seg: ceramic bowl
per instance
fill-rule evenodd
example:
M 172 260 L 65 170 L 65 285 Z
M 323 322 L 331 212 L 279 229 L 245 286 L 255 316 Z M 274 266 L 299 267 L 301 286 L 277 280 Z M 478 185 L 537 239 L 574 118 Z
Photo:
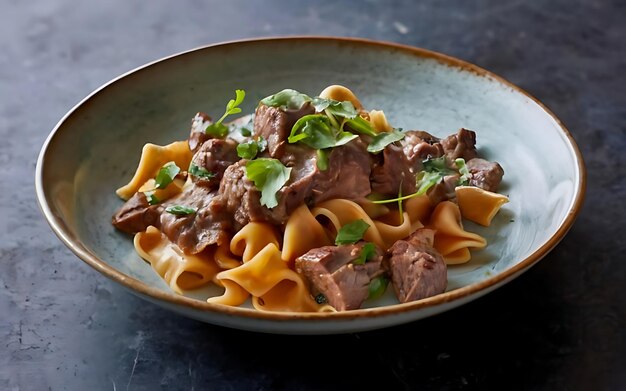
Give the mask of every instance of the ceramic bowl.
M 184 315 L 218 325 L 263 332 L 309 334 L 352 332 L 374 329 L 413 321 L 463 305 L 511 281 L 545 256 L 566 234 L 581 207 L 585 184 L 585 171 L 581 155 L 569 132 L 544 105 L 511 83 L 474 65 L 423 49 L 368 40 L 306 37 L 250 40 L 213 45 L 178 54 L 136 69 L 104 85 L 78 104 L 58 123 L 43 146 L 37 163 L 36 186 L 40 208 L 57 236 L 83 261 L 140 297 Z M 448 290 L 442 294 L 412 303 L 394 304 L 391 297 L 381 299 L 370 308 L 338 313 L 267 313 L 250 309 L 209 304 L 194 297 L 176 295 L 134 251 L 131 237 L 115 230 L 110 223 L 111 216 L 122 203 L 114 191 L 129 180 L 136 167 L 141 148 L 147 142 L 162 144 L 187 138 L 190 119 L 196 112 L 221 113 L 226 101 L 238 87 L 248 91 L 243 112 L 251 112 L 260 98 L 286 87 L 314 95 L 330 84 L 347 85 L 358 95 L 365 107 L 384 109 L 390 122 L 396 127 L 425 130 L 442 137 L 464 127 L 476 130 L 479 152 L 488 159 L 498 161 L 506 172 L 500 191 L 511 198 L 488 229 L 467 223 L 466 228 L 487 237 L 488 248 L 473 252 L 473 259 L 465 265 L 450 267 Z

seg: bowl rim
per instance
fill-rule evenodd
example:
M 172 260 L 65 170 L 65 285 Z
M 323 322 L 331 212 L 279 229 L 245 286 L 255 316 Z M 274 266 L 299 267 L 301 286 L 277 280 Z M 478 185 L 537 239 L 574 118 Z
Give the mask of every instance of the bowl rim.
M 349 320 L 397 315 L 466 298 L 470 299 L 474 294 L 486 293 L 502 285 L 507 280 L 528 269 L 549 253 L 563 238 L 572 226 L 582 207 L 585 195 L 587 175 L 582 154 L 574 139 L 562 122 L 546 105 L 521 88 L 502 77 L 466 61 L 430 50 L 392 42 L 352 37 L 312 36 L 283 36 L 233 40 L 198 47 L 158 59 L 135 68 L 103 84 L 79 102 L 60 119 L 46 139 L 38 156 L 35 175 L 35 184 L 38 206 L 55 234 L 76 256 L 105 276 L 138 294 L 193 310 L 214 312 L 222 315 L 242 317 L 270 321 L 296 321 L 309 320 L 318 321 Z M 238 46 L 277 42 L 293 43 L 297 41 L 311 43 L 337 43 L 365 47 L 372 50 L 385 50 L 393 49 L 416 57 L 433 59 L 445 65 L 492 79 L 522 94 L 535 103 L 552 118 L 569 143 L 577 162 L 578 185 L 575 191 L 574 198 L 565 218 L 555 233 L 542 245 L 524 259 L 513 266 L 484 280 L 421 300 L 412 302 L 379 307 L 340 312 L 324 313 L 260 311 L 253 309 L 210 303 L 165 291 L 151 286 L 114 268 L 83 246 L 78 238 L 51 209 L 44 189 L 43 170 L 50 151 L 50 145 L 57 134 L 63 131 L 66 120 L 86 108 L 85 103 L 121 79 L 144 70 L 159 63 L 190 53 L 218 47 Z

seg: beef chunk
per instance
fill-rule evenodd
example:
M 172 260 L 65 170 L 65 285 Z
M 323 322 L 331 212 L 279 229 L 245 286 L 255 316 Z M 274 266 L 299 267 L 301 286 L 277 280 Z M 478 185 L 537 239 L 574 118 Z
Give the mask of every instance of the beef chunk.
M 365 242 L 360 242 L 356 244 L 336 246 L 327 246 L 313 249 L 295 260 L 296 270 L 308 281 L 312 295 L 321 294 L 325 296 L 329 304 L 339 311 L 358 309 L 367 298 L 369 293 L 369 285 L 372 280 L 385 272 L 382 266 L 382 252 L 377 246 L 375 255 L 365 263 L 357 265 L 353 263 L 361 254 Z
M 413 171 L 416 173 L 422 170 L 422 161 L 432 158 L 436 158 L 441 157 L 444 153 L 443 148 L 440 143 L 440 139 L 426 132 L 415 130 L 405 132 L 405 138 L 401 142 L 404 152 Z
M 476 140 L 476 135 L 473 131 L 463 128 L 462 128 L 455 134 L 447 137 L 440 141 L 444 152 L 451 162 L 458 158 L 463 158 L 467 162 L 476 157 L 477 153 L 475 146 Z
M 338 198 L 356 200 L 364 197 L 371 193 L 370 179 L 371 167 L 370 154 L 366 151 L 367 145 L 358 138 L 342 146 L 334 148 L 329 155 L 329 162 L 327 170 L 324 171 L 316 170 L 312 191 L 313 203 L 316 204 L 328 200 Z M 315 162 L 318 158 L 316 154 Z
M 198 112 L 192 120 L 190 135 L 188 139 L 189 148 L 192 152 L 196 153 L 199 147 L 207 140 L 211 138 L 210 136 L 205 133 L 206 128 L 213 123 L 211 119 L 206 113 Z
M 434 231 L 427 229 L 419 229 L 405 240 L 398 240 L 387 252 L 389 259 L 389 267 L 394 288 L 397 297 L 400 302 L 404 303 L 425 298 L 444 292 L 447 285 L 447 268 L 443 258 L 439 252 L 433 248 Z
M 480 158 L 475 158 L 466 163 L 468 169 L 471 175 L 469 182 L 469 185 L 478 187 L 488 191 L 495 192 L 497 189 L 502 179 L 504 172 L 501 166 L 496 162 L 490 162 Z
M 137 192 L 134 196 L 129 199 L 112 218 L 112 223 L 116 228 L 128 233 L 132 234 L 146 230 L 149 225 L 157 226 L 158 224 L 160 212 L 158 205 L 149 205 L 146 196 L 141 192 Z
M 416 179 L 410 168 L 409 162 L 401 147 L 393 144 L 388 144 L 384 149 L 382 154 L 376 155 L 371 174 L 371 190 L 376 193 L 388 196 L 397 196 L 402 185 L 402 195 L 411 194 L 415 192 Z
M 268 143 L 268 151 L 270 156 L 274 158 L 279 158 L 282 156 L 287 140 L 292 128 L 296 121 L 305 115 L 313 114 L 315 110 L 311 104 L 307 103 L 297 110 L 290 109 L 284 110 L 280 108 L 267 106 L 263 104 L 258 105 L 255 113 L 254 124 L 255 138 L 262 136 Z
M 207 187 L 193 185 L 188 187 L 181 193 L 163 203 L 163 208 L 172 205 L 182 205 L 197 209 L 196 213 L 183 216 L 179 216 L 165 212 L 161 214 L 159 222 L 161 231 L 173 242 L 177 244 L 185 253 L 195 254 L 201 252 L 208 246 L 214 244 L 223 244 L 229 242 L 228 233 L 231 227 L 224 215 L 211 211 L 210 205 L 217 195 L 216 191 L 210 191 Z
M 239 160 L 237 153 L 237 144 L 234 140 L 228 139 L 209 139 L 203 143 L 193 157 L 192 163 L 198 167 L 204 169 L 213 175 L 209 178 L 192 175 L 192 180 L 195 184 L 212 188 L 217 188 L 225 170 L 229 166 Z

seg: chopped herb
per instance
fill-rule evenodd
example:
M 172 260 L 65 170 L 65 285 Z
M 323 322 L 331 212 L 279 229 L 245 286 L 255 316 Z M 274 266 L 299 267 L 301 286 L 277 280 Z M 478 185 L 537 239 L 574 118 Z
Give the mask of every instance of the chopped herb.
M 421 195 L 425 194 L 431 187 L 441 182 L 443 178 L 442 174 L 438 172 L 421 171 L 416 177 L 417 181 L 417 188 L 416 195 Z
M 317 304 L 323 304 L 327 303 L 327 298 L 321 293 L 315 296 L 315 300 Z
M 347 119 L 346 123 L 350 128 L 359 133 L 367 135 L 374 137 L 378 134 L 369 121 L 359 116 L 357 116 L 352 119 Z
M 242 127 L 240 131 L 243 136 L 248 137 L 252 135 L 252 131 L 249 129 L 245 127 Z
M 515 220 L 514 219 L 510 219 L 510 222 L 515 222 Z
M 383 276 L 379 276 L 371 281 L 369 285 L 369 292 L 368 299 L 376 299 L 382 296 L 386 290 L 390 280 Z
M 376 246 L 372 243 L 366 243 L 362 248 L 361 253 L 360 253 L 358 258 L 351 262 L 354 264 L 357 265 L 361 265 L 372 259 L 376 254 Z
M 261 135 L 258 140 L 252 140 L 242 143 L 237 146 L 237 153 L 240 158 L 252 160 L 256 157 L 258 153 L 265 151 L 267 147 L 267 142 Z
M 371 153 L 378 153 L 382 151 L 386 146 L 397 141 L 402 140 L 405 136 L 405 134 L 395 130 L 390 132 L 382 132 L 377 134 L 373 139 L 371 143 L 367 146 L 367 151 Z
M 269 96 L 261 100 L 261 103 L 267 106 L 274 107 L 278 107 L 284 110 L 291 109 L 296 110 L 301 109 L 303 105 L 312 100 L 308 95 L 304 94 L 292 89 L 285 89 L 277 93 Z
M 317 162 L 317 166 L 320 171 L 324 171 L 328 169 L 329 161 L 329 151 L 326 149 L 318 149 L 317 152 L 318 159 Z
M 285 167 L 278 159 L 264 158 L 257 159 L 246 162 L 246 175 L 249 180 L 253 181 L 255 185 L 261 192 L 261 204 L 271 209 L 276 206 L 278 202 L 276 194 L 289 179 L 292 168 Z
M 149 205 L 153 205 L 157 204 L 161 202 L 156 196 L 154 191 L 145 191 L 144 194 L 149 204 Z
M 216 174 L 212 172 L 210 172 L 204 168 L 198 166 L 191 162 L 188 172 L 190 175 L 195 176 L 200 178 L 209 179 L 213 178 L 217 175 Z
M 299 119 L 294 125 L 288 139 L 289 143 L 301 142 L 315 149 L 324 149 L 343 145 L 358 137 L 358 136 L 349 132 L 340 131 L 332 127 L 330 117 L 319 114 L 307 115 Z
M 471 176 L 471 175 L 468 168 L 467 168 L 465 160 L 462 158 L 458 158 L 455 160 L 455 164 L 458 170 L 461 175 L 459 179 L 457 184 L 460 186 L 465 186 L 469 184 L 469 180 Z
M 215 137 L 222 138 L 227 135 L 229 130 L 227 126 L 222 123 L 227 116 L 240 113 L 242 111 L 240 107 L 238 107 L 243 101 L 245 97 L 245 91 L 239 89 L 235 91 L 236 95 L 236 99 L 231 99 L 227 104 L 225 112 L 220 119 L 206 128 L 205 131 L 208 134 Z
M 163 189 L 167 187 L 174 179 L 179 172 L 180 172 L 180 168 L 174 163 L 176 162 L 171 161 L 162 166 L 157 175 L 155 179 L 155 189 Z
M 344 225 L 338 232 L 335 241 L 335 245 L 346 244 L 352 244 L 357 242 L 362 239 L 365 232 L 371 226 L 361 219 L 352 222 Z
M 166 208 L 165 211 L 171 214 L 173 214 L 177 216 L 184 216 L 196 213 L 197 209 L 192 207 L 188 207 L 183 205 L 174 205 Z
M 324 112 L 331 115 L 344 118 L 351 119 L 355 118 L 359 114 L 353 104 L 349 101 L 339 101 L 318 97 L 312 99 L 312 103 L 318 113 Z
M 443 156 L 438 158 L 430 158 L 421 162 L 423 163 L 424 171 L 431 172 L 437 172 L 446 175 L 454 173 L 454 171 L 447 166 L 446 158 L 447 157 Z

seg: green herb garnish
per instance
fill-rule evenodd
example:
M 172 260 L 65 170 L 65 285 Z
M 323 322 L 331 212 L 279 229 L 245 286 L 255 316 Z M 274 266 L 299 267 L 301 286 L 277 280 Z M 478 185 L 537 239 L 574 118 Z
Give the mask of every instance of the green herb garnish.
M 363 236 L 367 230 L 371 226 L 361 219 L 352 222 L 344 225 L 338 232 L 335 241 L 335 245 L 348 244 L 352 244 L 362 240 Z
M 367 242 L 362 248 L 358 258 L 351 262 L 356 265 L 361 265 L 372 259 L 376 254 L 376 246 L 372 243 Z
M 154 193 L 154 191 L 145 191 L 144 194 L 149 204 L 149 205 L 153 205 L 157 204 L 161 202 L 156 196 Z
M 196 213 L 197 209 L 192 207 L 188 207 L 183 205 L 173 205 L 166 208 L 165 211 L 171 214 L 173 214 L 177 216 L 184 216 Z
M 317 166 L 320 171 L 324 171 L 328 169 L 329 161 L 329 150 L 327 149 L 321 149 L 317 150 L 317 155 L 318 159 L 317 162 Z
M 469 181 L 471 177 L 471 175 L 468 168 L 467 168 L 465 160 L 462 158 L 458 158 L 455 160 L 455 164 L 458 170 L 461 175 L 459 179 L 457 184 L 460 186 L 465 186 L 469 184 Z
M 355 118 L 359 114 L 353 104 L 349 101 L 339 101 L 317 97 L 312 99 L 312 103 L 318 113 L 324 112 L 330 116 L 335 116 L 343 118 L 351 119 Z
M 359 133 L 367 135 L 374 137 L 378 134 L 369 121 L 359 116 L 357 116 L 352 119 L 347 119 L 346 123 L 350 128 Z
M 321 305 L 327 303 L 327 298 L 321 293 L 317 295 L 316 294 L 315 299 L 316 303 Z
M 210 172 L 204 168 L 198 166 L 191 162 L 188 172 L 190 175 L 195 176 L 200 178 L 209 179 L 213 178 L 217 175 L 216 174 L 212 172 Z
M 212 124 L 208 126 L 205 130 L 206 134 L 216 137 L 221 138 L 225 137 L 229 131 L 228 127 L 222 123 L 227 116 L 240 113 L 242 111 L 240 107 L 238 107 L 243 101 L 245 97 L 245 91 L 239 89 L 235 91 L 236 95 L 236 99 L 231 99 L 227 104 L 225 112 L 219 120 Z
M 284 110 L 291 109 L 296 110 L 301 109 L 303 105 L 312 100 L 308 95 L 304 94 L 292 89 L 285 89 L 277 93 L 269 96 L 261 100 L 260 103 L 272 107 L 278 107 Z
M 327 115 L 316 114 L 307 115 L 299 119 L 294 125 L 288 139 L 289 143 L 301 142 L 315 149 L 324 149 L 343 145 L 358 137 L 357 135 L 337 129 L 331 125 L 331 121 Z
M 406 135 L 396 130 L 394 130 L 390 132 L 381 132 L 376 135 L 368 146 L 367 151 L 371 153 L 379 153 L 388 145 L 403 139 Z
M 284 166 L 279 160 L 268 158 L 260 158 L 246 162 L 246 177 L 253 182 L 257 188 L 261 191 L 262 195 L 260 200 L 261 204 L 271 209 L 278 204 L 276 194 L 289 179 L 290 173 L 292 169 Z
M 259 152 L 263 152 L 267 147 L 267 141 L 261 136 L 258 141 L 253 140 L 247 141 L 249 142 L 242 143 L 237 146 L 237 153 L 240 158 L 247 159 L 251 160 L 255 158 Z
M 376 299 L 382 296 L 386 290 L 390 280 L 383 276 L 379 276 L 371 281 L 369 285 L 369 292 L 368 299 Z
M 155 189 L 164 189 L 173 181 L 176 176 L 180 172 L 180 168 L 174 163 L 176 162 L 171 161 L 162 166 L 157 175 L 155 179 Z

